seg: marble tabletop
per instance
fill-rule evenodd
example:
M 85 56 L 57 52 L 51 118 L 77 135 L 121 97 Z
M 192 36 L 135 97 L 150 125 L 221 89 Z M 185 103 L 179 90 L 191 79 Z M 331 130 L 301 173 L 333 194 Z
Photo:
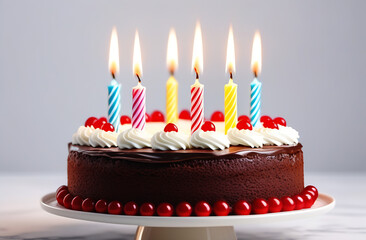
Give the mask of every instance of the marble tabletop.
M 61 217 L 50 214 L 42 210 L 39 203 L 41 196 L 54 191 L 57 187 L 66 183 L 66 173 L 44 174 L 8 174 L 0 173 L 0 239 L 110 239 L 133 239 L 137 227 L 129 226 L 97 223 L 71 219 Z M 306 184 L 311 184 L 317 186 L 320 192 L 332 195 L 336 200 L 336 207 L 330 212 L 321 216 L 292 221 L 267 223 L 265 224 L 244 226 L 240 225 L 235 227 L 238 239 L 348 239 L 366 239 L 366 173 L 306 173 L 305 180 Z

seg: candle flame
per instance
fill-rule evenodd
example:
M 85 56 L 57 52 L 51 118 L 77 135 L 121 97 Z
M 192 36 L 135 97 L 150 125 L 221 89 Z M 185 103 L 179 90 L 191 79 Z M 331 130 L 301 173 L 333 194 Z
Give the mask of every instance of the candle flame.
M 193 50 L 192 65 L 192 69 L 196 72 L 197 76 L 201 70 L 202 72 L 203 68 L 203 55 L 202 36 L 201 27 L 199 22 L 197 22 L 195 32 L 194 43 Z
M 227 50 L 226 67 L 226 72 L 229 72 L 231 76 L 234 71 L 235 73 L 235 52 L 234 43 L 233 30 L 231 25 L 230 28 L 228 38 Z
M 139 37 L 138 31 L 136 31 L 135 38 L 134 46 L 133 61 L 133 72 L 138 78 L 141 77 L 142 73 L 142 68 L 141 53 Z
M 178 54 L 177 39 L 176 34 L 174 29 L 171 29 L 170 32 L 168 41 L 167 56 L 167 65 L 170 73 L 173 74 L 175 73 L 173 72 L 177 69 L 178 63 Z
M 257 77 L 261 71 L 262 65 L 262 52 L 261 41 L 261 37 L 259 32 L 256 32 L 254 38 L 253 42 L 252 55 L 251 65 L 253 73 Z
M 115 75 L 119 72 L 119 51 L 118 40 L 117 31 L 115 27 L 114 27 L 111 34 L 110 46 L 109 57 L 109 68 L 111 73 L 114 79 Z

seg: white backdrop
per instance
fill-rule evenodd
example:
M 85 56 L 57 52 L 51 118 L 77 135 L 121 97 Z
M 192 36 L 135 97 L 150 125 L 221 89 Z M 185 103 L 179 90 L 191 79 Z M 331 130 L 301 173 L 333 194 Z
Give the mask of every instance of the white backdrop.
M 132 74 L 132 56 L 134 33 L 139 29 L 144 73 L 143 81 L 147 89 L 147 110 L 151 112 L 156 109 L 165 110 L 165 83 L 168 77 L 165 59 L 169 29 L 174 26 L 177 33 L 179 53 L 179 68 L 176 75 L 180 85 L 179 92 L 180 109 L 189 108 L 189 87 L 194 81 L 191 65 L 194 29 L 196 21 L 200 20 L 203 33 L 204 55 L 204 69 L 201 79 L 205 87 L 205 110 L 207 118 L 215 110 L 223 110 L 224 85 L 229 78 L 225 72 L 226 46 L 229 24 L 233 25 L 237 56 L 235 80 L 239 85 L 238 104 L 240 114 L 249 114 L 249 86 L 252 76 L 250 65 L 252 40 L 255 30 L 261 31 L 263 48 L 263 70 L 260 78 L 263 83 L 262 112 L 269 115 L 285 117 L 290 125 L 299 130 L 304 150 L 307 171 L 365 171 L 366 167 L 364 154 L 365 122 L 366 114 L 365 110 L 366 38 L 366 1 L 197 1 L 193 0 L 177 1 L 8 1 L 0 0 L 0 147 L 0 171 L 66 171 L 67 144 L 75 130 L 91 115 L 107 115 L 107 86 L 110 80 L 108 69 L 108 52 L 110 35 L 113 25 L 118 29 L 120 49 L 120 74 L 117 79 L 122 83 L 122 110 L 124 114 L 131 114 L 131 87 L 137 83 Z

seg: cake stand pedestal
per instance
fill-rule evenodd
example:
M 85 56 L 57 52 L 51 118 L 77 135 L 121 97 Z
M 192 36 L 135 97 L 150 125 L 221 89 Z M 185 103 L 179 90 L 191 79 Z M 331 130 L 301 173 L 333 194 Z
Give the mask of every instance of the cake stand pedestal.
M 137 216 L 115 215 L 69 210 L 58 204 L 55 198 L 55 193 L 51 193 L 44 196 L 41 200 L 41 205 L 44 210 L 50 213 L 61 216 L 71 218 L 90 221 L 117 224 L 134 225 L 138 226 L 134 240 L 166 240 L 170 239 L 179 240 L 187 239 L 194 240 L 236 240 L 236 235 L 233 226 L 237 224 L 257 224 L 269 222 L 299 219 L 306 217 L 316 216 L 330 211 L 335 205 L 335 199 L 331 196 L 319 193 L 319 197 L 312 207 L 313 208 L 287 212 L 273 213 L 258 215 L 250 215 L 242 216 L 234 215 L 218 217 L 219 216 L 201 217 L 163 217 L 153 216 L 151 217 Z

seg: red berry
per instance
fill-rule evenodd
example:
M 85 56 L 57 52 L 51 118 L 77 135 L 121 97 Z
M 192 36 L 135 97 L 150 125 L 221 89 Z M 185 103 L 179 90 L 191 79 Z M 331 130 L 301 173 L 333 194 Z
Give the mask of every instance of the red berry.
M 207 202 L 202 201 L 198 202 L 195 206 L 194 211 L 197 216 L 208 216 L 210 215 L 212 210 L 211 211 L 211 207 Z
M 95 205 L 95 211 L 99 213 L 106 213 L 108 208 L 107 203 L 105 200 L 98 200 Z
M 272 118 L 266 115 L 263 115 L 262 117 L 261 115 L 260 122 L 264 123 L 265 122 L 273 120 L 272 119 Z
M 310 190 L 307 190 L 303 189 L 305 190 L 301 193 L 302 195 L 308 193 L 306 194 L 310 194 L 312 201 L 312 205 L 316 200 L 317 199 L 316 196 L 315 192 Z
M 122 115 L 120 118 L 120 124 L 122 125 L 127 124 L 131 124 L 131 118 L 130 117 L 126 115 Z
M 122 205 L 119 201 L 113 201 L 108 204 L 108 213 L 111 214 L 118 215 L 122 213 L 123 206 Z
M 164 131 L 165 132 L 174 132 L 172 131 L 178 132 L 178 128 L 175 124 L 171 123 L 169 123 L 165 126 Z
M 176 214 L 181 217 L 187 217 L 191 215 L 192 213 L 192 209 L 191 205 L 187 202 L 182 202 L 178 204 L 176 208 Z
M 309 185 L 303 190 L 310 190 L 314 192 L 315 194 L 315 201 L 318 197 L 318 192 L 317 188 L 311 185 Z
M 204 132 L 211 131 L 215 131 L 215 125 L 210 121 L 206 121 L 201 127 L 201 128 Z
M 268 199 L 269 211 L 270 212 L 272 213 L 279 212 L 282 210 L 282 203 L 279 199 L 275 197 L 272 197 Z
M 103 124 L 107 122 L 107 121 L 101 118 L 97 120 L 96 120 L 93 125 L 94 128 L 97 129 L 99 128 L 100 130 L 102 128 Z
M 309 193 L 313 191 L 307 191 L 301 194 L 302 199 L 303 197 L 304 203 L 304 208 L 310 208 L 314 203 L 314 197 L 310 194 L 312 193 Z
M 171 204 L 167 203 L 163 203 L 159 204 L 159 205 L 157 209 L 157 213 L 160 217 L 161 216 L 169 217 L 173 215 L 173 206 Z
M 253 212 L 256 214 L 263 214 L 268 213 L 269 207 L 269 206 L 266 200 L 262 198 L 257 198 L 259 199 L 255 199 L 253 203 Z
M 114 132 L 114 130 L 115 130 L 113 125 L 110 123 L 107 122 L 103 124 L 101 128 L 103 130 L 106 132 Z
M 100 117 L 99 120 L 104 120 L 102 121 L 108 122 L 107 118 L 105 117 Z
M 151 122 L 151 118 L 149 114 L 145 113 L 145 121 L 147 122 Z
M 59 204 L 63 206 L 64 206 L 63 201 L 64 197 L 68 194 L 69 194 L 68 190 L 64 189 L 65 190 L 61 190 L 56 196 L 56 199 Z
M 151 115 L 151 121 L 154 122 L 165 122 L 164 114 L 160 111 L 154 111 Z
M 264 122 L 263 123 L 263 127 L 268 128 L 275 129 L 279 129 L 277 124 L 272 120 Z
M 68 192 L 68 187 L 64 185 L 63 185 L 59 187 L 56 192 L 56 196 L 57 196 L 59 192 L 63 190 L 67 190 Z
M 241 120 L 245 120 L 245 121 L 250 123 L 251 122 L 249 117 L 245 115 L 242 115 L 238 117 L 238 122 L 243 121 Z
M 224 114 L 220 111 L 215 111 L 211 116 L 211 121 L 221 122 L 225 121 Z
M 295 204 L 295 210 L 299 210 L 303 209 L 305 204 L 304 205 L 304 200 L 300 195 L 296 195 L 291 198 L 294 200 Z
M 246 120 L 242 120 L 238 122 L 236 127 L 237 127 L 238 130 L 243 130 L 241 129 L 248 130 L 252 130 L 252 126 L 250 122 L 247 122 Z
M 179 119 L 191 120 L 191 118 L 190 111 L 188 110 L 182 110 L 179 115 Z
M 234 210 L 235 214 L 240 215 L 249 215 L 251 212 L 252 208 L 250 204 L 250 203 L 247 202 L 243 200 L 239 200 L 238 203 L 237 201 L 234 207 Z
M 272 120 L 278 125 L 285 126 L 288 124 L 286 124 L 286 120 L 284 118 L 280 117 L 277 117 Z
M 76 210 L 80 211 L 82 210 L 82 206 L 83 198 L 80 197 L 80 196 L 76 196 L 72 199 L 71 206 L 73 210 Z
M 295 209 L 295 203 L 293 199 L 290 197 L 286 196 L 281 198 L 281 201 L 283 205 L 282 211 L 291 211 Z
M 63 202 L 63 206 L 69 209 L 72 209 L 71 203 L 73 199 L 73 196 L 69 193 L 64 197 Z
M 136 215 L 138 211 L 138 206 L 135 202 L 131 201 L 129 202 L 127 202 L 124 206 L 124 213 L 127 215 Z
M 155 211 L 155 206 L 151 203 L 143 203 L 140 208 L 140 214 L 143 216 L 153 216 Z
M 95 205 L 93 200 L 90 198 L 86 198 L 82 203 L 82 210 L 86 212 L 90 212 L 94 211 L 94 205 Z
M 215 215 L 220 216 L 227 216 L 230 212 L 230 207 L 227 202 L 223 201 L 217 201 L 214 205 L 213 210 L 215 214 Z
M 86 121 L 84 125 L 86 126 L 84 127 L 88 127 L 93 126 L 93 125 L 97 119 L 96 117 L 89 117 Z

